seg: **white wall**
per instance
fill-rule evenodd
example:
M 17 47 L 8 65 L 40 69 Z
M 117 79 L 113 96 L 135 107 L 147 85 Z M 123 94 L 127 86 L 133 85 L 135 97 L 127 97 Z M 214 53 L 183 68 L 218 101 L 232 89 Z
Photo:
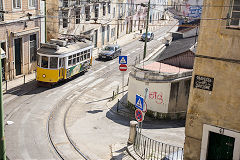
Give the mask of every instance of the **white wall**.
M 146 85 L 146 83 L 142 81 L 139 81 L 134 78 L 131 76 L 129 76 L 128 95 L 128 101 L 135 105 L 136 99 L 136 94 L 140 95 L 140 96 L 144 97 L 144 92 L 146 87 L 147 88 L 149 89 L 149 94 L 146 101 L 148 110 L 149 110 L 162 113 L 167 113 L 168 111 L 169 98 L 170 94 L 171 84 L 169 83 L 148 83 L 148 85 Z

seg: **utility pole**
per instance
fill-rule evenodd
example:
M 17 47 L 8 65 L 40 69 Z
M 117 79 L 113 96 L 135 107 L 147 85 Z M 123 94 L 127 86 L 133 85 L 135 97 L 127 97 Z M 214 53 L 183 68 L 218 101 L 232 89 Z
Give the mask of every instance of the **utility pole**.
M 4 117 L 3 104 L 3 100 L 2 85 L 2 67 L 1 56 L 2 58 L 1 53 L 2 49 L 0 47 L 0 73 L 1 71 L 0 76 L 0 117 L 1 115 L 0 123 L 1 127 L 0 136 L 1 140 L 0 138 L 0 160 L 6 160 L 6 154 L 5 150 L 6 152 L 5 143 L 4 128 Z
M 149 21 L 150 7 L 150 0 L 149 0 L 148 5 L 147 18 L 146 30 L 145 43 L 144 47 L 144 51 L 143 60 L 146 56 L 147 46 L 147 41 L 148 29 Z

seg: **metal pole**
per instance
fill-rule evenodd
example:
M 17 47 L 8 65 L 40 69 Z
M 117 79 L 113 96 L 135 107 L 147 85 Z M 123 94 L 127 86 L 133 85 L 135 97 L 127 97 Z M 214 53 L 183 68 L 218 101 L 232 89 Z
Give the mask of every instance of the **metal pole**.
M 150 12 L 149 14 L 150 10 L 150 0 L 149 0 L 148 5 L 147 19 L 146 30 L 145 42 L 144 49 L 143 61 L 146 56 L 147 44 L 148 27 L 149 23 L 149 16 Z
M 122 71 L 122 100 L 123 100 L 124 94 L 124 71 Z M 123 101 L 122 101 L 122 102 L 123 102 Z
M 2 160 L 6 160 L 6 154 L 5 149 L 6 151 L 5 144 L 4 128 L 4 117 L 3 102 L 2 84 L 2 64 L 0 59 L 0 72 L 1 70 L 0 77 L 0 114 L 1 118 L 0 123 L 1 127 L 0 136 L 1 140 L 0 138 L 0 159 Z M 1 48 L 0 50 L 0 56 L 1 54 Z M 0 58 L 1 60 L 1 55 Z

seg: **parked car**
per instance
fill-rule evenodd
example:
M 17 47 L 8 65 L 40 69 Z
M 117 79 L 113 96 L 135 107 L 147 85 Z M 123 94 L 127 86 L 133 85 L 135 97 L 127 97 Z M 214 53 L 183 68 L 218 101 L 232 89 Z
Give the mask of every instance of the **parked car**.
M 102 49 L 98 56 L 100 59 L 113 59 L 119 56 L 120 54 L 121 56 L 121 49 L 119 45 L 110 45 L 106 46 L 103 50 Z
M 171 153 L 168 155 L 162 158 L 161 160 L 183 160 L 183 150 L 179 149 L 181 150 L 179 150 L 175 152 Z
M 150 41 L 154 39 L 154 35 L 153 32 L 148 32 L 147 37 L 147 41 Z M 145 41 L 146 35 L 146 33 L 143 33 L 141 37 L 141 40 L 144 41 Z

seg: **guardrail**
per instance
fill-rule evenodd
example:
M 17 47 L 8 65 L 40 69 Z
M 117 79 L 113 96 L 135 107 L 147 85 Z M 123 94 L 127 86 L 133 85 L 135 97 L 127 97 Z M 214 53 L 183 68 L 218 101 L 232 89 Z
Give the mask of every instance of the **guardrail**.
M 134 150 L 138 156 L 142 159 L 151 160 L 183 160 L 183 154 L 184 152 L 182 147 L 179 147 L 167 144 L 160 142 L 157 141 L 147 137 L 140 133 L 139 129 L 137 129 L 135 139 L 133 146 Z

